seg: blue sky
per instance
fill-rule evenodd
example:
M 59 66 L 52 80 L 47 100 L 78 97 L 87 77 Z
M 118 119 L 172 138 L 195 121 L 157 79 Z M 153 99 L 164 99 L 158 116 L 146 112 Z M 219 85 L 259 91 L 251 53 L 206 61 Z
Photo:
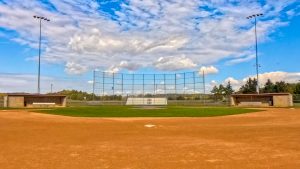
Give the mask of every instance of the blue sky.
M 83 1 L 75 0 L 45 0 L 39 1 L 25 0 L 0 0 L 0 92 L 36 92 L 36 83 L 39 27 L 38 22 L 31 16 L 36 15 L 46 16 L 52 21 L 43 23 L 42 58 L 42 92 L 49 92 L 51 82 L 55 90 L 68 89 L 75 89 L 91 91 L 92 71 L 96 69 L 101 71 L 118 72 L 137 72 L 142 73 L 179 72 L 204 70 L 207 74 L 207 90 L 209 91 L 212 86 L 230 81 L 236 89 L 244 83 L 245 79 L 255 75 L 254 26 L 252 21 L 245 18 L 254 13 L 265 13 L 258 21 L 260 79 L 262 83 L 269 78 L 274 81 L 284 80 L 292 83 L 300 80 L 299 56 L 300 50 L 300 2 L 296 0 L 282 1 L 267 0 L 263 1 L 250 1 L 220 0 L 216 1 L 202 0 L 174 0 L 170 1 L 162 0 L 129 0 L 125 1 L 117 0 L 110 1 L 98 0 Z

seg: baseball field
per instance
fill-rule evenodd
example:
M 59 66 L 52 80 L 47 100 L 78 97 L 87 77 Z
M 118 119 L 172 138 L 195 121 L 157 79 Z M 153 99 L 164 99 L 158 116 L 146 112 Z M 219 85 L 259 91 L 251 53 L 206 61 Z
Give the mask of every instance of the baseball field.
M 208 168 L 242 168 L 246 169 L 269 168 L 300 168 L 300 109 L 294 108 L 271 108 L 260 111 L 252 109 L 212 108 L 186 107 L 181 110 L 174 107 L 152 109 L 128 107 L 124 108 L 118 107 L 113 110 L 103 107 L 66 108 L 47 110 L 0 110 L 0 169 L 58 169 L 62 168 L 83 169 L 97 169 L 114 168 L 134 169 L 153 168 L 157 169 Z

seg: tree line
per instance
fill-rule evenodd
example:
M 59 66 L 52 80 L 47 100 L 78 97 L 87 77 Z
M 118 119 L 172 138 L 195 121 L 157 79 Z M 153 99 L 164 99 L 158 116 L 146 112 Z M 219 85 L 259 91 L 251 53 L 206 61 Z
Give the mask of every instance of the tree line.
M 230 82 L 228 82 L 226 86 L 225 86 L 221 84 L 218 86 L 214 86 L 212 90 L 211 91 L 212 94 L 219 95 L 230 95 L 234 93 L 249 94 L 257 93 L 256 92 L 256 88 L 257 82 L 256 78 L 249 78 L 244 85 L 243 85 L 236 91 L 234 91 Z M 286 83 L 285 81 L 281 81 L 273 83 L 270 79 L 268 79 L 264 86 L 259 89 L 260 91 L 260 93 L 283 93 L 300 94 L 300 83 Z
M 229 82 L 225 85 L 221 84 L 217 86 L 214 86 L 212 90 L 211 91 L 212 94 L 222 96 L 230 95 L 234 93 L 248 94 L 255 93 L 256 93 L 256 88 L 257 80 L 254 78 L 249 78 L 244 85 L 243 85 L 236 91 L 233 89 L 231 83 Z M 300 83 L 287 83 L 283 81 L 273 83 L 269 78 L 262 88 L 260 88 L 260 93 L 283 93 L 300 94 Z M 58 94 L 67 95 L 69 99 L 74 100 L 88 100 L 86 101 L 95 100 L 122 100 L 122 96 L 118 95 L 97 96 L 95 94 L 82 91 L 74 90 L 63 90 L 55 93 L 53 94 Z M 168 95 L 169 98 L 170 96 L 170 100 L 174 99 L 181 100 L 187 100 L 190 98 L 185 98 L 184 96 L 178 95 L 172 96 L 174 95 Z M 190 97 L 196 100 L 198 99 L 196 96 L 192 95 L 188 97 Z

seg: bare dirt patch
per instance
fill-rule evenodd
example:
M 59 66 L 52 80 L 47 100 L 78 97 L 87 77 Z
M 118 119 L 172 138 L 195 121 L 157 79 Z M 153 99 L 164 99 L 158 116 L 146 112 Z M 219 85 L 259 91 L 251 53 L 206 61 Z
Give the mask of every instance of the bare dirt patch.
M 67 168 L 78 169 L 87 168 L 91 169 L 116 168 L 129 168 L 133 169 L 148 168 L 159 168 L 163 169 L 176 168 L 278 168 L 300 168 L 300 109 L 267 109 L 267 111 L 255 113 L 217 117 L 195 118 L 81 118 L 42 114 L 14 110 L 0 111 L 0 169 L 24 168 L 37 169 Z M 150 124 L 155 127 L 144 127 Z

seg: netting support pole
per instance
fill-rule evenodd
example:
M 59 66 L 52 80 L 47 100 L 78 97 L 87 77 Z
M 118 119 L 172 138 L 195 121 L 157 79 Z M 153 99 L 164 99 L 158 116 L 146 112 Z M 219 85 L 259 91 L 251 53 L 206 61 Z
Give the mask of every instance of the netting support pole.
M 132 95 L 134 98 L 134 88 L 135 82 L 134 84 L 135 78 L 134 74 L 133 73 L 132 80 Z
M 123 75 L 122 73 L 121 80 L 121 94 L 123 97 L 123 89 L 124 91 L 123 84 Z
M 103 72 L 102 81 L 102 98 L 104 103 L 104 96 L 105 92 L 104 94 L 105 90 L 104 92 L 105 88 L 105 72 Z
M 144 73 L 143 76 L 143 80 L 142 78 L 143 82 L 143 87 L 142 86 L 143 90 L 143 104 L 145 104 L 144 101 L 145 94 L 144 91 L 145 87 L 144 86 L 145 85 L 144 78 Z
M 113 98 L 114 100 L 115 87 L 115 73 L 113 73 L 113 88 L 112 86 L 113 92 Z
M 205 90 L 205 72 L 204 71 L 202 72 L 203 78 L 203 93 L 205 96 L 206 91 Z
M 156 77 L 154 73 L 154 102 L 155 104 L 156 91 Z
M 175 79 L 174 77 L 175 81 L 175 96 L 176 106 L 178 102 L 177 97 L 177 74 L 175 72 Z
M 154 88 L 154 97 L 156 94 L 156 83 L 155 74 L 153 74 L 154 78 L 153 77 L 154 81 L 153 84 L 155 85 L 153 86 Z
M 164 74 L 164 90 L 165 98 L 167 94 L 166 87 L 166 74 Z
M 202 73 L 203 79 L 203 102 L 205 106 L 205 92 L 206 94 L 205 89 L 206 91 L 205 86 L 205 74 L 204 69 Z
M 185 92 L 186 89 L 186 76 L 184 72 L 184 97 L 185 95 L 186 90 Z
M 124 91 L 123 86 L 123 82 L 124 84 L 123 79 L 123 72 L 121 75 L 121 105 L 124 105 L 122 104 L 123 102 L 123 94 L 124 96 L 123 92 L 124 93 L 123 89 Z
M 195 75 L 195 72 L 193 72 L 193 94 L 195 97 L 196 88 L 195 90 L 196 86 Z
M 94 101 L 95 97 L 95 69 L 93 72 L 93 96 L 92 100 Z

